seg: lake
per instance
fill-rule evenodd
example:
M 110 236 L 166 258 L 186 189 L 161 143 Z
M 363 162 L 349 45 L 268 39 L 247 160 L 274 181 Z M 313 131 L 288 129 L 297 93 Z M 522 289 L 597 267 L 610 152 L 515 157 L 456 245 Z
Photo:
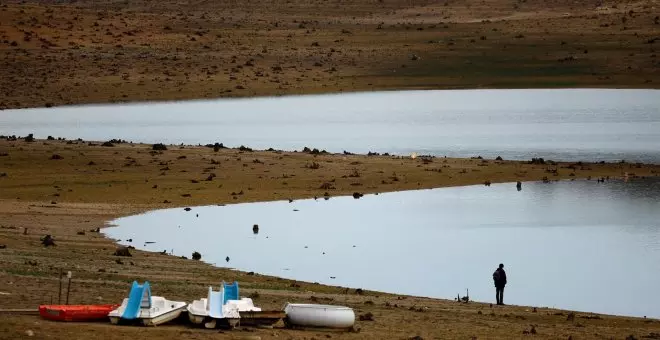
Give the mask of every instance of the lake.
M 406 155 L 412 152 L 454 157 L 471 157 L 480 155 L 487 158 L 500 157 L 517 160 L 541 157 L 546 159 L 576 161 L 619 161 L 660 163 L 660 90 L 578 89 L 554 89 L 550 90 L 482 90 L 402 91 L 218 100 L 45 108 L 37 109 L 5 110 L 1 114 L 0 135 L 25 135 L 32 133 L 41 138 L 51 136 L 101 141 L 116 138 L 145 143 L 200 144 L 219 142 L 235 147 L 242 145 L 260 149 L 300 150 L 306 146 L 334 152 L 350 151 L 355 153 L 384 152 Z
M 197 207 L 188 212 L 181 208 L 154 211 L 113 221 L 118 227 L 103 229 L 108 237 L 124 240 L 132 238 L 132 242 L 121 241 L 152 252 L 164 250 L 189 257 L 193 251 L 199 251 L 207 262 L 242 270 L 313 282 L 396 293 L 452 299 L 459 293 L 463 296 L 468 288 L 471 299 L 494 303 L 494 291 L 491 274 L 500 262 L 505 264 L 509 281 L 504 294 L 505 303 L 559 308 L 622 315 L 660 317 L 660 270 L 660 180 L 656 178 L 604 182 L 581 180 L 546 183 L 524 183 L 520 192 L 513 183 L 447 188 L 368 195 L 358 199 L 351 197 L 333 197 L 328 200 L 318 199 Z M 259 234 L 253 234 L 253 224 L 259 224 Z

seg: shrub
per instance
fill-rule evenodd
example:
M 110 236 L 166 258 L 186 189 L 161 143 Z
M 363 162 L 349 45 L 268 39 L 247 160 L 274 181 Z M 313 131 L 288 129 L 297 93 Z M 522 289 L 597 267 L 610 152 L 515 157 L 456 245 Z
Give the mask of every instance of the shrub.
M 201 260 L 201 256 L 202 257 L 200 253 L 196 251 L 192 253 L 192 259 L 195 260 Z
M 163 151 L 167 150 L 167 148 L 164 144 L 160 143 L 156 143 L 158 144 L 153 144 L 152 149 L 152 150 L 159 151 Z

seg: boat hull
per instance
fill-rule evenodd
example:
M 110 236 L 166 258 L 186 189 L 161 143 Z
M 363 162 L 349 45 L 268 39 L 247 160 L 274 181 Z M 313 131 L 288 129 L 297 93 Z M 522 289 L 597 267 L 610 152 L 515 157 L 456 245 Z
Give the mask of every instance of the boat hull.
M 39 308 L 39 313 L 41 317 L 48 320 L 59 321 L 78 322 L 104 320 L 112 310 L 118 307 L 120 305 L 107 304 L 103 305 L 41 305 Z
M 179 317 L 183 311 L 184 307 L 172 310 L 160 315 L 156 316 L 152 318 L 143 318 L 142 321 L 143 325 L 148 326 L 155 326 L 166 323 L 175 319 Z
M 354 311 L 350 308 L 342 306 L 307 304 L 288 304 L 285 308 L 287 324 L 292 326 L 315 327 L 346 329 L 351 328 L 355 322 L 355 316 Z
M 125 317 L 125 312 L 130 300 L 125 298 L 121 306 L 109 313 L 108 317 L 109 317 L 112 324 L 118 324 L 122 323 L 131 324 L 141 324 L 147 326 L 156 326 L 173 320 L 179 317 L 185 309 L 187 305 L 185 302 L 175 301 L 171 301 L 159 296 L 150 296 L 150 306 L 138 309 L 136 313 L 133 314 L 129 317 Z

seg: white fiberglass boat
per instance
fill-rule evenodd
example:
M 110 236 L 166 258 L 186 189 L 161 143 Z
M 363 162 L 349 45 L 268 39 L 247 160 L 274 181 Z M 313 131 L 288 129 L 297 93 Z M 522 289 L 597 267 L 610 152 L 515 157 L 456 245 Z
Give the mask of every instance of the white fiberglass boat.
M 220 291 L 213 291 L 212 287 L 209 287 L 207 298 L 202 298 L 198 300 L 194 300 L 187 308 L 190 321 L 195 324 L 203 324 L 207 328 L 214 328 L 220 324 L 226 323 L 230 327 L 234 327 L 239 324 L 240 316 L 240 312 L 261 312 L 260 308 L 254 306 L 252 299 L 239 297 L 238 283 L 228 284 L 223 282 Z
M 110 312 L 108 315 L 112 324 L 118 324 L 123 321 L 126 322 L 140 322 L 146 326 L 156 326 L 173 320 L 180 316 L 187 304 L 179 301 L 171 301 L 159 296 L 151 296 L 150 286 L 148 281 L 141 285 L 134 281 L 129 293 L 129 297 L 124 299 L 120 307 Z

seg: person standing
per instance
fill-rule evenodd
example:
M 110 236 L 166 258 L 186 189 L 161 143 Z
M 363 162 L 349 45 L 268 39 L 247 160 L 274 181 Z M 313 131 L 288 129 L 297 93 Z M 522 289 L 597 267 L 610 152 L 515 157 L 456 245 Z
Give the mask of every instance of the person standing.
M 504 264 L 500 264 L 493 274 L 493 279 L 496 290 L 496 295 L 497 305 L 504 305 L 503 300 L 503 294 L 504 288 L 507 282 L 506 273 L 504 270 Z

